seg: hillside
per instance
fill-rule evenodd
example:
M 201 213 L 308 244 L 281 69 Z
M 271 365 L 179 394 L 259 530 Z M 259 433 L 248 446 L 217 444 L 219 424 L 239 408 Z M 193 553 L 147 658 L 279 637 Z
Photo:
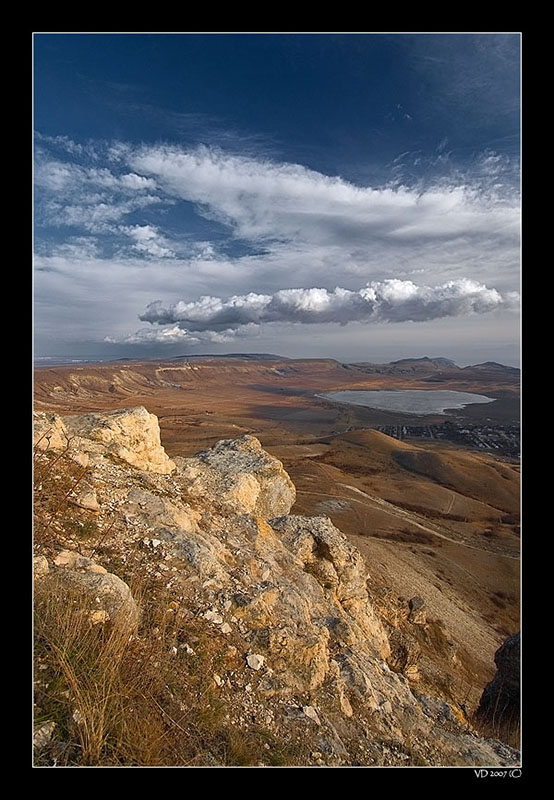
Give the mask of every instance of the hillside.
M 39 369 L 35 379 L 35 407 L 40 411 L 71 415 L 142 405 L 158 417 L 162 443 L 171 458 L 191 456 L 225 439 L 254 435 L 271 454 L 282 462 L 296 487 L 295 515 L 326 515 L 361 552 L 377 587 L 388 587 L 395 596 L 424 596 L 432 617 L 445 623 L 462 667 L 430 651 L 421 677 L 441 675 L 445 695 L 471 712 L 478 705 L 483 688 L 494 676 L 494 654 L 505 638 L 519 630 L 519 463 L 448 441 L 408 438 L 401 441 L 371 428 L 378 424 L 407 425 L 410 416 L 332 402 L 317 396 L 322 391 L 355 388 L 425 388 L 428 373 L 375 374 L 328 359 L 291 360 L 272 362 L 214 358 L 189 362 L 140 362 Z M 517 420 L 519 413 L 518 380 L 492 383 L 482 371 L 482 383 L 464 388 L 499 398 L 493 403 L 460 411 L 460 428 L 476 414 L 495 417 L 501 431 L 503 419 Z M 448 417 L 413 418 L 415 425 L 443 424 Z
M 168 456 L 161 444 L 158 419 L 141 406 L 109 412 L 67 415 L 35 413 L 35 544 L 36 656 L 35 756 L 37 765 L 342 766 L 517 765 L 519 753 L 499 740 L 480 738 L 464 710 L 426 668 L 432 655 L 460 664 L 443 623 L 426 610 L 426 597 L 396 595 L 369 572 L 360 552 L 327 517 L 297 512 L 297 489 L 280 461 L 249 434 L 222 441 L 192 456 Z M 395 462 L 398 452 L 413 453 L 411 446 L 391 446 L 381 434 L 374 438 L 379 458 Z

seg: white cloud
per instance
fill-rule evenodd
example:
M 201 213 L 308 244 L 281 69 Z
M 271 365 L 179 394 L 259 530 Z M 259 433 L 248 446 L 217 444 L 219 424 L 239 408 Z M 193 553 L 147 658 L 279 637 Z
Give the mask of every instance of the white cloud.
M 44 204 L 43 211 L 47 213 L 50 223 L 65 226 L 80 227 L 86 232 L 101 234 L 114 233 L 114 224 L 126 216 L 134 212 L 160 202 L 156 196 L 148 195 L 140 195 L 130 199 L 122 200 L 115 199 L 105 200 L 103 196 L 93 195 L 85 195 L 67 203 L 52 200 Z
M 224 344 L 232 342 L 239 338 L 248 338 L 258 336 L 260 332 L 260 326 L 250 323 L 239 329 L 230 328 L 218 331 L 208 330 L 192 332 L 177 325 L 158 328 L 142 328 L 134 333 L 117 338 L 106 336 L 103 341 L 111 344 L 144 345 L 159 344 L 172 345 L 180 343 L 192 346 L 203 344 Z
M 195 256 L 200 244 L 210 260 L 231 263 L 233 278 L 259 291 L 284 285 L 314 285 L 316 280 L 329 288 L 340 274 L 346 287 L 359 285 L 360 278 L 379 280 L 410 275 L 413 270 L 426 269 L 434 280 L 445 280 L 469 273 L 473 279 L 496 283 L 498 275 L 517 289 L 519 262 L 519 201 L 517 195 L 498 192 L 497 155 L 486 150 L 476 167 L 477 181 L 461 175 L 427 188 L 398 185 L 376 188 L 361 186 L 296 165 L 232 155 L 202 146 L 191 151 L 175 147 L 137 147 L 118 142 L 105 150 L 104 157 L 117 156 L 120 174 L 99 165 L 92 168 L 41 156 L 38 163 L 36 178 L 45 195 L 38 203 L 37 219 L 51 225 L 81 227 L 85 232 L 128 237 L 128 229 L 152 226 L 151 221 L 133 219 L 134 226 L 114 226 L 126 218 L 156 205 L 162 210 L 174 205 L 173 224 L 178 232 L 178 213 L 182 213 L 184 237 L 162 231 L 163 216 L 157 217 L 157 238 L 134 243 L 133 250 L 147 257 Z M 206 241 L 205 225 L 201 242 L 194 242 L 194 227 L 189 228 L 191 203 L 200 215 L 225 225 L 229 240 L 240 240 L 262 252 L 257 255 L 214 260 L 212 243 Z
M 172 327 L 157 330 L 147 329 L 140 329 L 135 333 L 118 339 L 108 336 L 104 338 L 104 342 L 113 344 L 117 343 L 134 344 L 175 344 L 180 342 L 193 345 L 199 343 L 200 339 L 196 336 L 192 336 L 185 330 L 176 325 Z
M 339 245 L 348 249 L 354 244 L 370 245 L 375 239 L 414 236 L 440 240 L 454 236 L 477 237 L 487 236 L 504 240 L 519 235 L 519 205 L 516 198 L 511 202 L 501 201 L 493 192 L 462 184 L 430 188 L 423 192 L 403 186 L 378 188 L 360 187 L 337 177 L 330 177 L 295 164 L 281 164 L 226 154 L 218 150 L 201 147 L 191 151 L 167 147 L 144 147 L 128 154 L 128 162 L 134 170 L 152 177 L 169 195 L 198 204 L 204 213 L 231 227 L 235 236 L 252 241 L 293 241 L 299 243 Z
M 167 240 L 163 237 L 155 226 L 147 225 L 136 225 L 134 226 L 120 226 L 119 230 L 131 238 L 134 242 L 133 248 L 138 252 L 159 258 L 174 257 L 175 253 L 167 246 Z
M 49 158 L 40 152 L 35 171 L 35 182 L 40 192 L 37 198 L 37 218 L 51 225 L 80 227 L 87 232 L 100 233 L 112 233 L 111 224 L 138 210 L 159 202 L 159 197 L 155 194 L 156 184 L 153 179 L 130 172 L 118 175 L 104 167 L 86 167 Z
M 35 140 L 37 144 L 37 151 L 40 147 L 41 143 L 51 148 L 63 151 L 75 157 L 81 157 L 85 156 L 89 159 L 94 161 L 99 158 L 98 148 L 94 142 L 89 142 L 86 144 L 76 142 L 69 137 L 61 135 L 55 136 L 51 136 L 43 134 L 37 131 L 35 134 Z
M 86 259 L 95 259 L 98 255 L 98 245 L 95 237 L 77 236 L 69 237 L 67 241 L 54 247 L 53 254 L 57 257 L 79 260 Z
M 156 183 L 153 179 L 133 173 L 118 175 L 106 168 L 98 167 L 85 167 L 72 163 L 42 157 L 38 159 L 35 171 L 35 180 L 38 185 L 52 192 L 67 191 L 75 191 L 79 193 L 93 189 L 110 189 L 133 194 L 138 191 L 156 190 Z
M 336 287 L 332 292 L 322 288 L 280 290 L 272 295 L 251 293 L 225 299 L 212 296 L 204 296 L 193 302 L 180 301 L 165 308 L 159 300 L 151 303 L 140 317 L 142 321 L 160 325 L 176 324 L 187 331 L 221 333 L 229 337 L 232 331 L 243 332 L 246 327 L 252 330 L 265 323 L 295 323 L 310 324 L 333 323 L 345 325 L 351 322 L 389 322 L 424 321 L 447 317 L 484 313 L 502 308 L 517 307 L 518 295 L 514 292 L 504 297 L 496 290 L 468 279 L 452 281 L 433 287 L 416 285 L 412 282 L 394 279 L 381 282 L 372 282 L 357 291 Z

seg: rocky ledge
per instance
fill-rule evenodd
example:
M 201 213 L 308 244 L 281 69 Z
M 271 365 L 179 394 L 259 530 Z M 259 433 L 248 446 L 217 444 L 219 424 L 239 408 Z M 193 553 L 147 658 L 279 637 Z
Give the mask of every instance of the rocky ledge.
M 80 592 L 93 625 L 125 625 L 140 633 L 140 607 L 125 582 L 111 572 L 110 559 L 121 563 L 139 550 L 151 574 L 215 637 L 226 638 L 240 665 L 213 677 L 222 702 L 228 704 L 230 723 L 246 729 L 261 717 L 277 738 L 300 737 L 307 746 L 307 765 L 518 765 L 519 753 L 499 741 L 479 739 L 459 710 L 438 697 L 416 693 L 405 674 L 391 670 L 395 660 L 384 625 L 368 593 L 366 568 L 361 555 L 327 517 L 289 515 L 295 500 L 295 488 L 280 462 L 262 449 L 260 442 L 251 435 L 221 442 L 191 458 L 169 458 L 162 447 L 157 419 L 141 407 L 109 413 L 64 417 L 53 414 L 35 414 L 36 450 L 55 455 L 62 452 L 86 470 L 86 485 L 77 486 L 68 499 L 102 523 L 117 520 L 117 532 L 98 556 L 89 558 L 60 545 L 56 551 L 38 545 L 35 561 L 36 585 L 63 598 L 64 592 Z

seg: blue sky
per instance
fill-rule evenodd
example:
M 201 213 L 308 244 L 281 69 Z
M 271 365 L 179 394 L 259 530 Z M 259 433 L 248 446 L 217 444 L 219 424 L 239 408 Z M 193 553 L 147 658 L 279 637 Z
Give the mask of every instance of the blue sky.
M 287 355 L 377 361 L 428 354 L 448 356 L 463 364 L 491 359 L 516 364 L 519 356 L 519 34 L 39 34 L 34 35 L 35 217 L 35 357 L 100 358 L 171 356 L 182 353 L 271 352 Z

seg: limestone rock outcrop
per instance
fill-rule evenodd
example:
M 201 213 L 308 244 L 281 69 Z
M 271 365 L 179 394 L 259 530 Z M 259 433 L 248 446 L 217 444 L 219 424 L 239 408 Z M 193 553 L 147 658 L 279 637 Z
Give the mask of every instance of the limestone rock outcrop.
M 366 583 L 367 579 L 366 569 L 360 552 L 350 544 L 343 533 L 337 529 L 327 517 L 285 516 L 271 521 L 271 525 L 285 544 L 302 563 L 304 571 L 313 576 L 333 602 L 359 629 L 361 637 L 384 659 L 388 657 L 390 650 L 388 639 L 382 624 L 376 615 L 368 595 Z
M 409 600 L 409 605 L 410 611 L 408 619 L 411 623 L 418 625 L 425 625 L 427 618 L 425 604 L 424 600 L 420 596 L 415 596 Z
M 41 451 L 62 449 L 68 445 L 68 437 L 66 428 L 60 416 L 54 413 L 37 412 L 33 414 L 33 446 Z
M 136 469 L 163 474 L 170 474 L 175 468 L 175 464 L 167 455 L 161 445 L 158 418 L 140 406 L 129 409 L 121 409 L 110 412 L 61 417 L 55 414 L 35 414 L 35 441 L 40 449 L 62 449 L 67 446 L 73 452 L 82 452 L 93 456 L 104 457 L 131 465 Z
M 394 671 L 413 677 L 418 674 L 418 664 L 421 654 L 421 649 L 416 639 L 396 629 L 393 629 L 389 635 L 389 641 L 391 648 L 391 652 L 387 662 Z
M 209 450 L 199 452 L 192 458 L 177 460 L 181 474 L 187 481 L 187 492 L 191 498 L 211 498 L 225 512 L 233 514 L 248 513 L 258 515 L 266 519 L 287 514 L 295 502 L 296 490 L 281 462 L 264 451 L 259 440 L 249 434 L 239 438 L 221 441 Z

